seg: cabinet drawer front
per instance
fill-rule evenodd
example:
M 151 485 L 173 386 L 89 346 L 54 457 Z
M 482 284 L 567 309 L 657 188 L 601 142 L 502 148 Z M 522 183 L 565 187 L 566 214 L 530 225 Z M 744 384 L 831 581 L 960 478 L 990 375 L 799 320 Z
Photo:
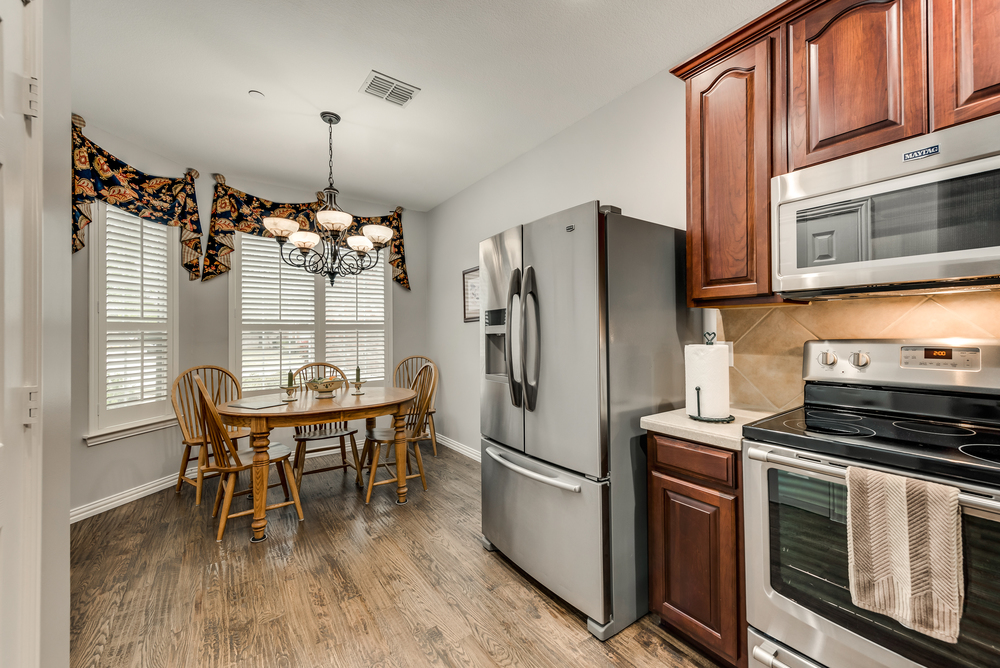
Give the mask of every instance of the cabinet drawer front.
M 732 488 L 736 488 L 735 465 L 735 453 L 693 443 L 671 439 L 660 435 L 653 435 L 654 446 L 652 456 L 653 465 L 669 471 L 723 484 Z

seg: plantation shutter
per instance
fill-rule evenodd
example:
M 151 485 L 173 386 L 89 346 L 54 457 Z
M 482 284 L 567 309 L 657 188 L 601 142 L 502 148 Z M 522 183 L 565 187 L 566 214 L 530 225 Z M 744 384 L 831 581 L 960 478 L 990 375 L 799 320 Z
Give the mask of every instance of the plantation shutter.
M 384 254 L 380 254 L 377 266 L 356 276 L 338 276 L 333 287 L 326 283 L 326 317 L 325 360 L 340 367 L 350 379 L 354 378 L 356 368 L 360 367 L 362 380 L 376 382 L 385 380 L 386 350 L 386 316 L 385 312 L 386 270 Z
M 275 389 L 286 381 L 287 372 L 315 360 L 316 332 L 315 276 L 302 269 L 289 266 L 281 260 L 277 243 L 272 239 L 241 234 L 240 286 L 241 314 L 241 383 L 245 390 Z
M 106 230 L 104 292 L 104 321 L 101 327 L 104 335 L 104 413 L 155 402 L 166 402 L 168 398 L 171 348 L 169 315 L 168 264 L 168 227 L 144 220 L 108 206 L 106 216 Z

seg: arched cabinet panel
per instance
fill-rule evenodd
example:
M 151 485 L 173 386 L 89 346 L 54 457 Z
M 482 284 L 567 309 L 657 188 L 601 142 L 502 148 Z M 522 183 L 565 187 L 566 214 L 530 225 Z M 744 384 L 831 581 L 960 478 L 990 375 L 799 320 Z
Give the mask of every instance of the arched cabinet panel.
M 747 48 L 688 80 L 688 109 L 689 193 L 688 246 L 689 294 L 694 299 L 753 296 L 769 293 L 768 208 L 772 160 L 774 89 L 775 78 L 771 66 L 774 35 Z
M 788 24 L 790 91 L 789 125 L 790 167 L 796 169 L 890 143 L 926 132 L 927 122 L 925 12 L 922 0 L 833 0 L 822 4 Z

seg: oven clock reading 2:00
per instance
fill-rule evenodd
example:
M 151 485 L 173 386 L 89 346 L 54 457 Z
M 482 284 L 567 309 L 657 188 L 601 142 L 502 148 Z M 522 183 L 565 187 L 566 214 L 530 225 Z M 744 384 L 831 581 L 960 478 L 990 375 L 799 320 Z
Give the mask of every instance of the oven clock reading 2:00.
M 909 346 L 902 346 L 900 358 L 901 367 L 963 371 L 979 371 L 981 367 L 981 352 L 979 348 L 970 347 L 966 348 Z

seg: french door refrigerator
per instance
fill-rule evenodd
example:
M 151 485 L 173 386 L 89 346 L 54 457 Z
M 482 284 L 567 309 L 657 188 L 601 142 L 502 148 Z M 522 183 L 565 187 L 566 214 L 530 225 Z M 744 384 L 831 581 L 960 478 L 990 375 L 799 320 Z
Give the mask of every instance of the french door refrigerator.
M 685 304 L 683 231 L 623 216 L 618 209 L 594 201 L 503 232 L 480 243 L 480 340 L 483 546 L 500 551 L 539 583 L 587 615 L 589 632 L 604 641 L 648 612 L 646 517 L 646 459 L 639 417 L 684 406 L 683 344 L 694 342 L 698 332 Z

